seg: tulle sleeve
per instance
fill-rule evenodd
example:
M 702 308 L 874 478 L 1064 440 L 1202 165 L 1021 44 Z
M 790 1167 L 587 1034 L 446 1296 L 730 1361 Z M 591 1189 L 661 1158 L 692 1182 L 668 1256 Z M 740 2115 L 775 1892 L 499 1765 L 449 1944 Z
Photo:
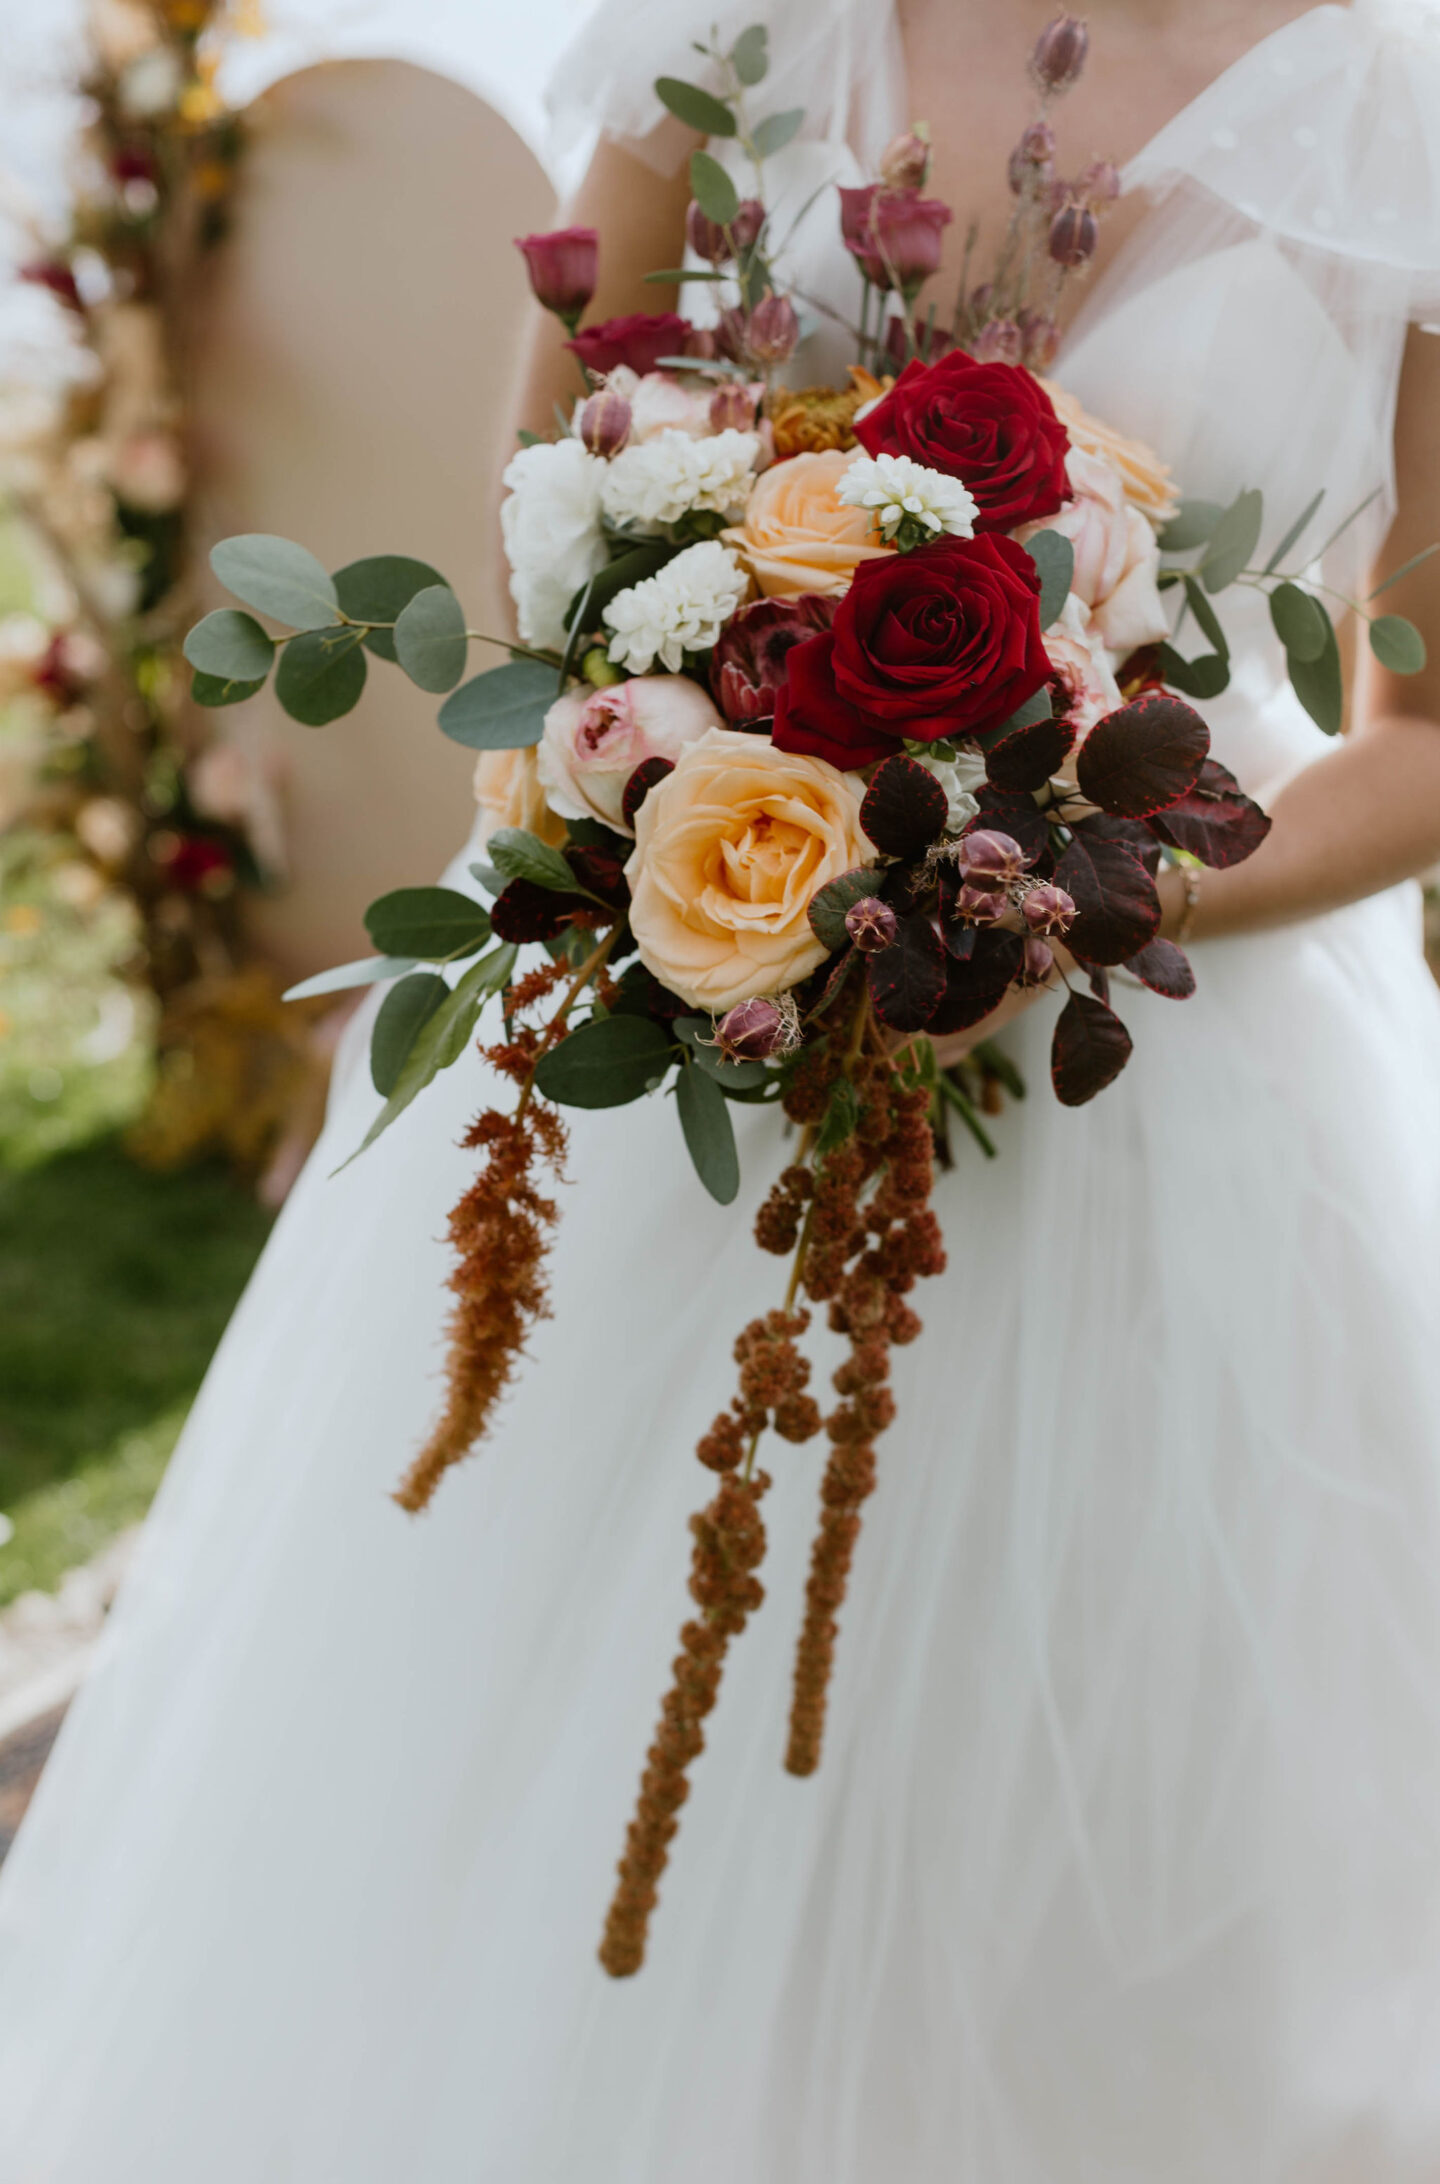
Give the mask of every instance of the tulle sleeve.
M 694 137 L 669 121 L 652 85 L 663 74 L 704 81 L 705 65 L 693 49 L 716 29 L 723 49 L 751 22 L 764 21 L 770 32 L 771 67 L 755 99 L 762 112 L 804 107 L 803 138 L 849 143 L 863 164 L 872 161 L 903 118 L 904 65 L 892 0 L 683 0 L 604 0 L 560 61 L 548 89 L 548 103 L 557 143 L 598 132 L 628 144 L 660 172 L 674 172 Z
M 1371 276 L 1365 285 L 1372 298 L 1381 291 L 1412 319 L 1440 319 L 1440 0 L 1354 0 L 1353 6 L 1318 6 L 1261 43 L 1159 134 L 1127 170 L 1126 185 L 1161 193 L 1186 177 L 1269 233 L 1308 253 L 1345 261 Z

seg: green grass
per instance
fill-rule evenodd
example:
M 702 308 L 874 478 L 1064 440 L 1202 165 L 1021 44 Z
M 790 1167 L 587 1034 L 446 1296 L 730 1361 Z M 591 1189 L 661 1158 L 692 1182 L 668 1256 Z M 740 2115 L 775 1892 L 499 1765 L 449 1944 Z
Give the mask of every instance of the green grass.
M 0 1549 L 0 1604 L 31 1586 L 51 1589 L 67 1567 L 88 1557 L 147 1507 L 192 1397 L 267 1233 L 269 1216 L 225 1170 L 209 1167 L 159 1177 L 135 1167 L 115 1146 L 103 1144 L 20 1175 L 0 1175 L 0 1507 L 15 1524 L 14 1538 Z

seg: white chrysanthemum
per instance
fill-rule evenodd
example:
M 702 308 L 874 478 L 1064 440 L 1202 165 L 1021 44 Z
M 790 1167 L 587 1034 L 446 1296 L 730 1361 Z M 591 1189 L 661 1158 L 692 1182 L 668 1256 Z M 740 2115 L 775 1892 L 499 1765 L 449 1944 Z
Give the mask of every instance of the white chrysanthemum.
M 840 482 L 837 495 L 840 503 L 873 511 L 884 540 L 893 541 L 908 521 L 914 534 L 972 536 L 978 505 L 960 480 L 920 464 L 905 456 L 882 454 L 877 457 L 859 456 L 849 465 Z
M 742 511 L 751 489 L 760 442 L 757 435 L 730 429 L 701 440 L 672 427 L 641 444 L 627 446 L 608 464 L 603 484 L 604 514 L 615 524 L 646 528 L 673 524 L 692 511 L 713 511 L 730 517 Z
M 948 806 L 946 826 L 949 832 L 960 832 L 980 809 L 974 790 L 986 779 L 984 763 L 973 745 L 962 746 L 955 759 L 949 760 L 911 751 L 917 762 L 934 777 L 945 792 Z
M 617 595 L 604 610 L 604 621 L 615 633 L 609 648 L 609 659 L 635 673 L 646 673 L 657 660 L 672 673 L 682 668 L 685 653 L 708 649 L 716 643 L 723 628 L 745 599 L 749 580 L 734 555 L 717 541 L 706 541 L 682 551 L 653 576 Z
M 502 476 L 509 493 L 501 508 L 502 537 L 511 572 L 510 590 L 516 606 L 519 634 L 525 643 L 563 650 L 566 640 L 564 614 L 576 592 L 607 563 L 608 554 L 601 522 L 601 493 L 606 464 L 569 438 L 552 443 L 539 442 L 516 453 Z

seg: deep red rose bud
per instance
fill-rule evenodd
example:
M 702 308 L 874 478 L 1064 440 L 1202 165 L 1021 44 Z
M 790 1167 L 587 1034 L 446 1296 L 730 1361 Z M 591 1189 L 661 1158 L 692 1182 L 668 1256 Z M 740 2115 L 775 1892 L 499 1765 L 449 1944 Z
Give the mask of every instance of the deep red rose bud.
M 1023 336 L 1018 323 L 1006 318 L 998 318 L 989 322 L 976 338 L 972 353 L 977 361 L 1017 364 L 1023 360 Z
M 993 829 L 978 829 L 964 836 L 956 846 L 956 861 L 967 883 L 984 888 L 1003 889 L 1022 876 L 1026 868 L 1026 859 L 1021 845 L 1008 835 Z
M 1110 161 L 1098 160 L 1091 163 L 1080 175 L 1075 186 L 1077 194 L 1093 208 L 1102 208 L 1116 200 L 1121 193 L 1121 177 L 1117 168 Z
M 1031 175 L 1048 172 L 1055 154 L 1056 142 L 1053 130 L 1044 121 L 1037 121 L 1027 128 L 1010 156 L 1008 171 L 1009 186 L 1014 194 L 1021 195 Z
M 794 1043 L 790 1023 L 779 1005 L 768 998 L 755 997 L 733 1006 L 715 1025 L 716 1043 L 723 1057 L 729 1061 L 764 1060 L 783 1052 Z
M 598 271 L 598 232 L 592 228 L 576 227 L 514 239 L 525 258 L 530 284 L 538 301 L 562 320 L 572 333 L 595 291 Z
M 1009 906 L 1003 890 L 992 890 L 967 884 L 961 887 L 956 897 L 955 910 L 961 918 L 975 924 L 988 925 L 999 923 L 1004 917 Z
M 884 186 L 893 190 L 917 190 L 923 188 L 928 176 L 932 149 L 923 124 L 917 124 L 892 140 L 882 155 L 879 165 L 879 178 Z
M 710 401 L 708 415 L 711 428 L 716 433 L 729 429 L 752 431 L 755 424 L 756 400 L 749 387 L 738 382 L 728 381 L 717 388 Z
M 1053 971 L 1055 960 L 1053 950 L 1042 940 L 1032 937 L 1025 941 L 1022 970 L 1018 983 L 1023 987 L 1033 987 L 1047 984 Z
M 1094 215 L 1087 207 L 1070 203 L 1055 214 L 1050 227 L 1047 247 L 1051 258 L 1063 267 L 1074 268 L 1086 263 L 1093 255 L 1098 241 L 1098 224 Z
M 1065 933 L 1073 922 L 1077 907 L 1072 897 L 1063 889 L 1053 884 L 1043 883 L 1027 891 L 1021 906 L 1023 917 L 1032 934 L 1040 936 Z
M 628 438 L 632 420 L 631 404 L 620 395 L 608 389 L 601 389 L 589 397 L 582 408 L 579 423 L 580 436 L 588 452 L 608 459 L 618 453 Z
M 661 358 L 681 354 L 694 330 L 689 321 L 674 313 L 635 313 L 591 325 L 564 344 L 587 371 L 602 377 L 623 364 L 642 377 L 654 369 Z
M 1033 51 L 1031 65 L 1032 74 L 1043 91 L 1056 94 L 1067 90 L 1077 81 L 1083 69 L 1088 50 L 1088 29 L 1084 20 L 1072 15 L 1061 15 L 1051 22 L 1042 33 Z
M 852 904 L 845 914 L 844 923 L 851 940 L 862 954 L 878 954 L 893 944 L 898 932 L 898 920 L 893 908 L 878 898 L 869 895 Z
M 1022 349 L 1021 360 L 1028 369 L 1039 372 L 1045 372 L 1054 361 L 1059 345 L 1059 329 L 1054 320 L 1045 314 L 1022 310 L 1017 321 L 1022 335 Z
M 768 291 L 750 310 L 746 334 L 746 345 L 751 356 L 764 366 L 784 363 L 791 355 L 798 343 L 800 331 L 798 318 L 788 298 Z
M 786 683 L 788 657 L 796 647 L 831 627 L 838 601 L 818 595 L 804 594 L 789 599 L 763 598 L 740 610 L 725 627 L 711 655 L 711 688 L 715 699 L 729 722 L 741 727 L 772 718 L 778 693 Z

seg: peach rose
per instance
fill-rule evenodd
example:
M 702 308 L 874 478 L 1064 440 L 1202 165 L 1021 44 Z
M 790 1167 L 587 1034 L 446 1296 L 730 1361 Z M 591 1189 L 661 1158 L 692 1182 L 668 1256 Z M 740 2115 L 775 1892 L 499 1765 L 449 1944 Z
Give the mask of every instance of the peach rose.
M 1076 727 L 1080 741 L 1107 714 L 1119 708 L 1124 702 L 1088 605 L 1072 591 L 1059 618 L 1045 631 L 1043 641 L 1052 666 L 1064 686 L 1065 702 L 1056 709 Z
M 500 828 L 518 828 L 534 834 L 550 846 L 561 847 L 568 837 L 563 823 L 549 807 L 539 776 L 535 748 L 484 751 L 478 758 L 474 774 L 474 794 L 482 816 L 480 846 Z
M 572 692 L 556 701 L 547 714 L 538 751 L 538 773 L 553 808 L 567 818 L 594 818 L 619 832 L 632 833 L 623 816 L 623 792 L 636 767 L 654 757 L 675 761 L 683 750 L 723 718 L 706 693 L 695 683 L 677 673 L 636 677 L 587 692 Z
M 1074 447 L 1110 462 L 1120 472 L 1127 500 L 1159 528 L 1177 512 L 1179 501 L 1169 467 L 1146 445 L 1124 435 L 1089 414 L 1069 391 L 1047 379 L 1040 380 Z
M 783 992 L 817 967 L 827 953 L 810 928 L 806 908 L 817 889 L 873 855 L 860 824 L 861 784 L 821 760 L 782 752 L 762 737 L 714 727 L 682 753 L 673 772 L 652 789 L 638 813 L 636 847 L 625 869 L 632 891 L 631 923 L 642 960 L 660 981 L 694 1007 L 719 1012 L 750 996 Z
M 721 534 L 736 549 L 764 595 L 784 597 L 813 593 L 837 597 L 845 592 L 858 565 L 894 549 L 874 544 L 874 521 L 871 512 L 841 505 L 836 488 L 857 450 L 798 454 L 764 472 L 752 488 L 743 523 Z
M 1027 526 L 1021 537 L 1031 537 L 1037 529 L 1051 529 L 1071 539 L 1076 554 L 1071 590 L 1093 611 L 1095 628 L 1106 645 L 1119 659 L 1168 634 L 1169 622 L 1157 587 L 1159 548 L 1155 532 L 1146 517 L 1127 503 L 1121 475 L 1111 462 L 1072 445 L 1065 464 L 1073 498 L 1042 524 Z

